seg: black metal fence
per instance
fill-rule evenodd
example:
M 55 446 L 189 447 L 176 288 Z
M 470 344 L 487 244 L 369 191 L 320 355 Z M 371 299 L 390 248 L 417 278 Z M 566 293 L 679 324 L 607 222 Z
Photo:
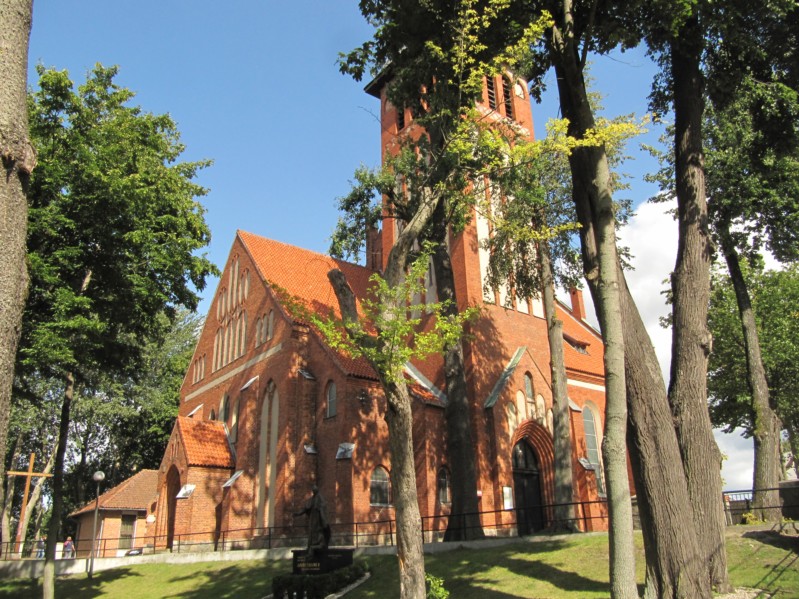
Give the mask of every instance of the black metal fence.
M 247 528 L 202 531 L 170 535 L 137 536 L 130 550 L 130 537 L 97 539 L 95 556 L 100 557 L 114 557 L 127 554 L 150 554 L 164 552 L 190 552 L 288 548 L 305 546 L 307 538 L 306 527 L 303 523 L 287 527 Z M 577 502 L 570 504 L 546 504 L 531 507 L 479 512 L 481 526 L 487 537 L 502 538 L 528 534 L 544 533 L 565 528 L 584 531 L 607 529 L 607 507 L 605 499 L 591 502 Z M 762 506 L 761 510 L 779 510 L 781 517 L 799 520 L 799 481 L 796 486 L 773 489 L 732 491 L 724 493 L 724 505 L 727 525 L 745 524 L 753 510 L 754 493 L 778 490 L 781 496 L 778 504 Z M 338 523 L 331 524 L 331 546 L 363 547 L 392 546 L 396 543 L 396 524 L 394 518 L 374 521 Z M 444 514 L 422 517 L 422 532 L 425 543 L 444 541 L 450 517 Z M 0 544 L 0 560 L 37 558 L 36 542 L 28 541 L 20 552 L 13 541 Z M 91 555 L 91 541 L 79 538 L 76 542 L 74 557 L 85 558 Z M 559 506 L 570 505 L 573 516 L 567 519 L 558 520 Z M 525 527 L 531 522 L 543 523 L 539 529 Z M 67 557 L 58 552 L 57 558 Z

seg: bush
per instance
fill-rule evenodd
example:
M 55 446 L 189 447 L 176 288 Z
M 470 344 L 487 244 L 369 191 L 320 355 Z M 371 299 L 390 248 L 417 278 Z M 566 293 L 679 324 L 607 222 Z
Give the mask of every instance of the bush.
M 450 594 L 444 587 L 444 580 L 426 573 L 425 575 L 427 591 L 426 594 L 426 599 L 448 599 Z
M 747 512 L 742 514 L 742 518 L 743 524 L 748 525 L 759 524 L 764 521 L 758 517 L 752 512 Z
M 278 576 L 273 579 L 272 590 L 275 599 L 323 599 L 329 595 L 336 592 L 358 580 L 369 570 L 368 564 L 364 562 L 358 562 L 350 566 L 326 574 L 314 575 L 297 575 L 291 574 Z

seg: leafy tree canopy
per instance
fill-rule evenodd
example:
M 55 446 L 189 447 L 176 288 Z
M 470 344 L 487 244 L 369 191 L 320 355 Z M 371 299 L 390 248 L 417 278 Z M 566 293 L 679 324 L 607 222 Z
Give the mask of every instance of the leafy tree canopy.
M 52 374 L 102 372 L 134 366 L 144 350 L 146 340 L 163 336 L 179 305 L 194 310 L 207 276 L 218 270 L 199 250 L 209 243 L 210 233 L 197 198 L 207 191 L 192 181 L 198 171 L 210 162 L 178 162 L 183 149 L 176 126 L 169 115 L 154 115 L 130 104 L 135 94 L 113 82 L 118 69 L 97 65 L 77 90 L 66 72 L 38 67 L 39 89 L 29 97 L 31 134 L 39 155 L 39 166 L 31 180 L 28 252 L 31 271 L 31 283 L 19 358 L 22 373 L 37 370 Z
M 763 361 L 768 379 L 770 400 L 786 427 L 799 427 L 799 311 L 799 268 L 795 265 L 780 271 L 763 271 L 757 266 L 744 269 L 755 311 Z M 741 427 L 747 436 L 751 436 L 753 427 L 751 397 L 748 387 L 743 339 L 735 294 L 728 276 L 717 271 L 714 276 L 709 315 L 709 326 L 714 338 L 709 367 L 708 390 L 710 399 L 711 417 L 715 426 L 724 427 L 728 432 Z

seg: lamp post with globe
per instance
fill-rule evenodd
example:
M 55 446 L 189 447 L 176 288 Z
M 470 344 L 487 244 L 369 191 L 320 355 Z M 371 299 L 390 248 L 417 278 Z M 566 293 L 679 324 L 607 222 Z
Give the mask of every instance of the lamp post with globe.
M 104 472 L 97 470 L 92 477 L 96 484 L 96 501 L 95 505 L 92 538 L 92 544 L 90 558 L 90 563 L 88 573 L 88 578 L 91 579 L 93 575 L 94 562 L 96 551 L 97 521 L 98 520 L 100 483 L 106 478 Z

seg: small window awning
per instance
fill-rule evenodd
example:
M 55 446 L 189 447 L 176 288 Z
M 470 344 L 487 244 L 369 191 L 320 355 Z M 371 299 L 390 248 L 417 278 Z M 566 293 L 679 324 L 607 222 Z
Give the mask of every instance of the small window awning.
M 185 484 L 180 490 L 176 496 L 177 499 L 186 499 L 190 497 L 197 485 L 191 484 Z
M 244 470 L 237 470 L 222 486 L 222 488 L 227 488 L 231 487 L 238 478 L 242 475 L 243 471 Z
M 354 449 L 355 445 L 352 443 L 341 443 L 338 447 L 336 455 L 336 460 L 345 459 L 351 459 Z
M 250 387 L 256 380 L 258 380 L 259 376 L 255 376 L 250 379 L 242 386 L 240 390 L 243 391 Z

